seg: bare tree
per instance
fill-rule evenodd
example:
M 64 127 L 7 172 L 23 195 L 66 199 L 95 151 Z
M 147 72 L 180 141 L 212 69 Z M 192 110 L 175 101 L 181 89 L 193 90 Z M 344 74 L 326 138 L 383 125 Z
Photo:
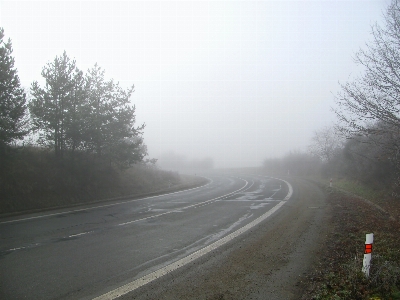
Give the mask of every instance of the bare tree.
M 365 73 L 354 81 L 341 85 L 341 92 L 337 95 L 336 100 L 338 107 L 335 111 L 340 122 L 337 128 L 349 138 L 365 137 L 369 140 L 361 139 L 365 142 L 383 146 L 394 154 L 400 152 L 398 142 L 400 135 L 400 5 L 399 0 L 393 0 L 384 15 L 385 27 L 375 24 L 372 28 L 373 41 L 366 45 L 366 49 L 356 53 L 355 62 L 364 67 Z
M 313 136 L 311 145 L 309 147 L 309 152 L 314 155 L 318 157 L 325 162 L 330 162 L 334 157 L 343 147 L 344 140 L 343 137 L 338 134 L 333 127 L 324 127 L 323 129 L 314 132 L 314 136 Z

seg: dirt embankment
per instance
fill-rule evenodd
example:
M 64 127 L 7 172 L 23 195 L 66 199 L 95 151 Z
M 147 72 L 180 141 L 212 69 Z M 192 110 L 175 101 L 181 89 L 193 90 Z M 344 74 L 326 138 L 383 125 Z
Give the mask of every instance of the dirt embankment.
M 326 204 L 324 192 L 314 184 L 301 180 L 293 180 L 294 198 L 287 202 L 282 209 L 265 222 L 258 226 L 249 233 L 242 236 L 208 255 L 197 260 L 192 264 L 168 275 L 125 296 L 121 299 L 248 299 L 298 299 L 304 291 L 305 287 L 302 281 L 306 280 L 306 275 L 312 265 L 316 264 L 316 258 L 322 250 L 327 232 L 330 211 Z

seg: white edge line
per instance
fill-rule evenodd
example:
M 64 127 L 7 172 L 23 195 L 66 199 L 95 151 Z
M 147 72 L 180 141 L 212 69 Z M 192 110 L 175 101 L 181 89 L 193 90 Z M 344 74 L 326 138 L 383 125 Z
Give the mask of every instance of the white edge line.
M 287 195 L 286 196 L 282 201 L 286 201 L 289 200 L 293 193 L 293 189 L 292 187 L 287 181 L 280 178 L 271 177 L 269 176 L 260 175 L 256 175 L 254 176 L 259 176 L 263 177 L 270 178 L 282 181 L 287 185 L 289 190 Z
M 285 201 L 289 200 L 293 193 L 293 189 L 291 185 L 286 181 L 282 179 L 278 178 L 273 178 L 279 180 L 280 180 L 284 182 L 286 183 L 284 184 L 287 184 L 289 190 L 287 195 L 286 196 L 283 200 L 284 201 Z
M 222 198 L 226 197 L 241 191 L 242 190 L 248 185 L 248 183 L 245 179 L 237 177 L 240 179 L 244 181 L 245 181 L 245 185 L 239 189 L 233 192 L 220 196 L 216 198 L 212 199 L 199 203 L 191 205 L 181 208 L 182 209 L 180 210 L 198 206 Z M 155 215 L 143 218 L 136 220 L 125 222 L 126 223 L 117 224 L 117 226 L 122 226 L 154 218 L 173 213 L 178 211 L 175 208 L 174 210 Z M 69 235 L 71 236 L 65 237 L 67 238 L 71 238 L 94 232 L 92 231 L 88 231 L 90 232 L 85 232 Z M 26 248 L 27 247 L 21 247 L 17 248 L 10 249 L 7 251 L 14 251 Z M 129 200 L 131 201 L 122 202 L 124 203 L 151 198 L 153 198 L 154 197 L 148 197 L 148 198 Z M 210 181 L 207 185 L 211 183 L 212 183 L 212 179 L 206 178 L 210 180 Z M 253 181 L 253 184 L 249 187 L 246 190 L 250 188 L 254 183 Z M 201 176 L 205 179 L 206 177 Z M 171 194 L 178 193 L 176 192 L 175 192 Z M 203 187 L 206 186 L 205 184 Z M 192 188 L 195 189 L 197 188 Z M 159 196 L 154 196 L 157 197 Z M 103 207 L 105 206 L 100 206 Z
M 181 259 L 162 268 L 140 278 L 118 288 L 93 299 L 94 300 L 112 300 L 126 294 L 139 288 L 193 261 L 223 245 L 257 225 L 266 219 L 283 206 L 293 193 L 293 189 L 287 181 L 281 180 L 288 184 L 289 191 L 285 199 L 281 201 L 269 211 L 251 222 L 223 238 L 191 254 Z
M 179 193 L 197 189 L 207 186 L 213 182 L 213 180 L 209 178 L 202 176 L 198 176 L 201 177 L 205 178 L 210 181 L 206 184 L 202 186 L 197 187 L 179 191 L 170 193 L 153 196 L 151 196 L 143 198 L 135 199 L 119 202 L 103 205 L 86 208 L 73 210 L 66 211 L 57 213 L 41 215 L 39 216 L 25 218 L 7 221 L 0 222 L 0 224 L 12 223 L 17 222 L 35 219 L 49 217 L 51 216 L 67 214 L 75 212 L 92 210 L 94 209 L 113 206 L 116 205 L 123 204 L 131 202 L 140 201 L 148 199 L 171 195 Z
M 199 207 L 213 201 L 215 201 L 221 198 L 224 198 L 239 192 L 243 189 L 248 185 L 248 181 L 245 180 L 245 179 L 237 177 L 240 179 L 244 181 L 245 181 L 245 185 L 239 189 L 230 193 L 211 199 L 201 202 L 187 206 L 178 209 L 182 210 L 194 207 Z M 159 214 L 139 219 L 117 224 L 117 226 L 122 226 L 150 219 L 165 215 L 172 213 L 177 212 L 177 209 L 172 209 L 174 210 L 169 211 Z

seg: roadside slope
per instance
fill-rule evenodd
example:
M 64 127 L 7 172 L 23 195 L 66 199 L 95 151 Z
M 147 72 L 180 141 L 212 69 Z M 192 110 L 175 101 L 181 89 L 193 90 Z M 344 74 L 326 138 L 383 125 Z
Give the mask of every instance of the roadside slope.
M 323 246 L 325 250 L 320 254 L 312 272 L 308 276 L 308 280 L 304 283 L 307 288 L 302 299 L 352 299 L 400 299 L 400 241 L 399 237 L 400 227 L 400 222 L 392 216 L 399 211 L 400 204 L 398 200 L 396 209 L 387 212 L 370 201 L 335 188 L 324 187 L 328 193 L 327 202 L 330 208 L 332 217 L 329 222 L 333 234 L 328 236 Z M 366 233 L 374 233 L 372 260 L 369 279 L 365 278 L 361 273 L 361 268 L 363 264 L 363 260 L 365 237 Z M 394 205 L 396 201 L 390 201 Z
M 125 296 L 120 299 L 298 299 L 303 289 L 300 283 L 304 274 L 310 269 L 325 237 L 326 227 L 326 209 L 324 193 L 314 184 L 301 180 L 290 180 L 294 190 L 293 197 L 274 215 L 268 220 L 258 226 L 250 232 L 238 238 L 208 255 L 197 260 L 188 266 L 176 271 Z

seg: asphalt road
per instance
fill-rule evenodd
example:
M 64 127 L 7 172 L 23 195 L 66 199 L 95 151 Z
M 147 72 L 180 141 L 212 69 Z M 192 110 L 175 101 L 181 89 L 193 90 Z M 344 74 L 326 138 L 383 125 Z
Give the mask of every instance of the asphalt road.
M 255 175 L 251 176 L 209 175 L 209 183 L 202 187 L 160 196 L 106 203 L 97 206 L 27 215 L 0 220 L 0 299 L 92 299 L 109 293 L 157 271 L 201 252 L 205 247 L 210 246 L 256 220 L 282 204 L 291 189 L 284 181 Z

